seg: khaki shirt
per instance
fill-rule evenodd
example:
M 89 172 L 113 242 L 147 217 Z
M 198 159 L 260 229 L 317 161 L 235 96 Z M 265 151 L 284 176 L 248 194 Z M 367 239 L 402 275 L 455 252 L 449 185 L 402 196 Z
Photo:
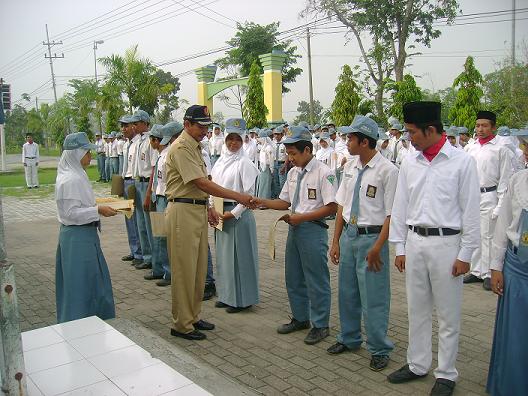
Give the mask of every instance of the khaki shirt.
M 166 174 L 166 199 L 179 198 L 208 199 L 208 194 L 197 188 L 192 181 L 201 178 L 207 178 L 205 166 L 202 156 L 200 143 L 195 140 L 185 129 L 172 145 L 170 145 L 165 164 Z

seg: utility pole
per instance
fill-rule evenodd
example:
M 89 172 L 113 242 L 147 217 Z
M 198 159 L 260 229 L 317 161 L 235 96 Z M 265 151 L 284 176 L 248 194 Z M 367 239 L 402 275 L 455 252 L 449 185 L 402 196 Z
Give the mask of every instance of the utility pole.
M 313 88 L 312 76 L 311 57 L 311 47 L 309 27 L 307 27 L 307 41 L 308 63 L 309 85 L 309 97 L 310 101 L 309 105 L 310 115 L 309 113 L 310 119 L 310 123 L 313 127 L 314 123 L 314 111 Z
M 35 97 L 35 108 L 37 112 L 39 111 L 38 102 L 38 97 Z
M 57 100 L 56 85 L 54 72 L 53 65 L 53 59 L 62 58 L 64 58 L 64 53 L 60 56 L 58 56 L 54 53 L 52 57 L 51 51 L 51 47 L 55 45 L 62 45 L 62 41 L 56 42 L 54 41 L 50 42 L 49 38 L 48 27 L 46 23 L 46 33 L 47 41 L 42 44 L 48 47 L 48 54 L 45 54 L 45 59 L 49 59 L 52 79 L 52 83 L 54 94 L 54 99 L 57 104 Z
M 94 63 L 95 81 L 96 87 L 98 87 L 98 83 L 97 66 L 97 59 L 96 52 L 98 48 L 98 44 L 102 44 L 105 42 L 102 40 L 96 40 L 98 41 L 94 41 L 93 52 L 94 50 Z M 99 126 L 99 130 L 102 134 L 103 127 L 102 126 L 102 119 L 101 114 L 98 115 Z
M 514 97 L 515 75 L 515 70 L 516 57 L 515 53 L 516 41 L 516 0 L 512 0 L 512 29 L 511 36 L 512 34 L 511 42 L 512 40 L 511 49 L 512 54 L 511 77 L 511 98 L 513 101 Z
M 1 171 L 4 172 L 7 170 L 6 165 L 6 142 L 4 128 L 5 117 L 4 113 L 3 102 L 3 78 L 0 78 L 0 143 L 1 165 Z M 1 252 L 2 246 L 0 246 L 0 254 Z

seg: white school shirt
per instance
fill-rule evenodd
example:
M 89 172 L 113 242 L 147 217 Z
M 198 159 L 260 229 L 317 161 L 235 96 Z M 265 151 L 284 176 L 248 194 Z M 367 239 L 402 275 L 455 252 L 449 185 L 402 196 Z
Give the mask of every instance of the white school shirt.
M 403 148 L 403 144 L 401 140 L 402 136 L 399 137 L 401 138 L 397 138 L 393 136 L 391 136 L 390 141 L 388 147 L 392 154 L 392 159 L 390 159 L 394 162 L 396 161 L 400 150 Z
M 156 189 L 155 194 L 165 196 L 166 186 L 166 169 L 165 165 L 166 161 L 166 157 L 168 152 L 168 146 L 166 146 L 159 155 L 159 159 L 157 161 L 157 171 L 155 176 L 157 179 Z
M 434 159 L 430 162 L 424 157 L 421 151 L 415 151 L 407 156 L 400 169 L 391 218 L 389 237 L 389 241 L 395 244 L 396 255 L 405 255 L 405 246 L 409 225 L 433 228 L 448 228 L 462 230 L 460 246 L 457 258 L 465 262 L 470 262 L 473 251 L 480 246 L 480 193 L 476 166 L 473 159 L 466 153 L 455 148 L 447 140 Z
M 26 157 L 30 157 L 34 158 L 36 162 L 39 162 L 39 148 L 38 144 L 34 142 L 31 145 L 27 142 L 23 144 L 22 151 L 22 163 L 26 163 Z
M 105 153 L 106 157 L 109 157 L 110 155 L 110 149 L 111 143 L 107 142 L 105 142 L 104 145 L 104 155 Z
M 123 155 L 125 141 L 121 139 L 117 139 L 116 142 L 117 142 L 116 146 L 117 148 L 117 152 L 118 156 L 121 155 Z
M 496 137 L 482 146 L 477 140 L 470 148 L 468 152 L 475 160 L 476 162 L 480 187 L 490 187 L 497 186 L 496 193 L 498 197 L 498 201 L 495 206 L 495 199 L 494 194 L 482 193 L 481 208 L 486 209 L 493 209 L 497 216 L 510 179 L 513 174 L 513 156 L 510 150 L 503 145 L 499 143 Z
M 119 157 L 118 156 L 118 145 L 117 140 L 115 140 L 109 144 L 110 148 L 110 157 L 115 158 Z
M 101 138 L 95 141 L 96 148 L 96 152 L 99 154 L 100 153 L 104 153 L 105 151 L 104 144 L 105 146 L 105 141 Z
M 286 161 L 287 155 L 286 150 L 284 145 L 282 142 L 285 138 L 282 138 L 281 142 L 278 142 L 274 139 L 272 140 L 274 157 L 277 161 L 282 162 Z
M 133 137 L 133 138 L 128 144 L 127 157 L 126 161 L 127 161 L 126 171 L 123 177 L 135 177 L 136 160 L 137 154 L 137 147 L 141 141 L 141 136 L 138 134 Z
M 307 172 L 302 179 L 299 192 L 298 203 L 294 211 L 299 214 L 311 212 L 331 203 L 336 202 L 335 198 L 337 190 L 337 181 L 334 173 L 330 168 L 313 157 L 305 168 Z M 298 176 L 303 170 L 299 167 L 294 167 L 288 172 L 287 179 L 279 196 L 279 199 L 291 203 L 294 198 Z
M 273 147 L 270 143 L 266 143 L 266 144 L 261 146 L 261 149 L 259 153 L 259 169 L 262 171 L 266 171 L 267 168 L 273 169 L 274 159 Z
M 157 151 L 152 148 L 150 144 L 150 140 L 146 132 L 141 137 L 141 141 L 139 144 L 139 151 L 136 165 L 137 169 L 133 177 L 145 177 L 147 178 L 151 176 L 152 170 L 156 163 L 158 154 Z
M 222 133 L 218 135 L 213 134 L 209 142 L 209 147 L 210 145 L 209 154 L 212 156 L 218 156 L 222 154 L 222 147 L 224 143 L 224 137 Z
M 363 172 L 359 193 L 359 214 L 357 224 L 359 226 L 370 226 L 383 225 L 386 217 L 391 215 L 392 208 L 398 177 L 398 170 L 395 165 L 385 158 L 378 151 L 374 156 L 366 165 L 367 169 Z M 359 156 L 355 156 L 352 160 L 346 163 L 341 181 L 336 197 L 336 202 L 343 207 L 342 215 L 346 224 L 350 221 L 353 196 L 359 170 L 363 168 Z
M 517 172 L 510 180 L 508 188 L 504 196 L 502 204 L 496 224 L 492 244 L 492 250 L 490 268 L 494 270 L 502 271 L 506 251 L 509 240 L 514 246 L 518 247 L 520 236 L 520 217 L 523 209 L 528 210 L 528 169 Z

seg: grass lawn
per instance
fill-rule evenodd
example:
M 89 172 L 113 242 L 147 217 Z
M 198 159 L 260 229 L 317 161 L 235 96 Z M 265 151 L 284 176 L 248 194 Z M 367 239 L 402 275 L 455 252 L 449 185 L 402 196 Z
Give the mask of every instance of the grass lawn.
M 39 155 L 42 156 L 60 157 L 61 153 L 59 148 L 49 148 L 47 151 L 44 147 L 40 146 L 39 147 Z M 21 155 L 22 151 L 21 147 L 19 148 L 15 148 L 9 147 L 7 150 L 7 154 L 17 154 Z
M 39 168 L 38 176 L 41 188 L 29 190 L 26 188 L 25 177 L 23 169 L 17 170 L 13 172 L 5 173 L 0 173 L 0 186 L 2 190 L 1 193 L 5 195 L 31 197 L 39 198 L 52 192 L 54 188 L 57 172 L 56 168 Z M 97 169 L 97 166 L 93 165 L 86 169 L 88 176 L 91 181 L 96 181 L 99 177 Z

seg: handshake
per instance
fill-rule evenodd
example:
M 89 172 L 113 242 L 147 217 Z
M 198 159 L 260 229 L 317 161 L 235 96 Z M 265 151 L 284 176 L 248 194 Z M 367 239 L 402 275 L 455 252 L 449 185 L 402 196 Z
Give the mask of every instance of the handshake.
M 262 200 L 257 197 L 245 194 L 240 194 L 240 199 L 237 199 L 238 202 L 243 205 L 250 209 L 255 209 L 260 206 L 262 205 Z

